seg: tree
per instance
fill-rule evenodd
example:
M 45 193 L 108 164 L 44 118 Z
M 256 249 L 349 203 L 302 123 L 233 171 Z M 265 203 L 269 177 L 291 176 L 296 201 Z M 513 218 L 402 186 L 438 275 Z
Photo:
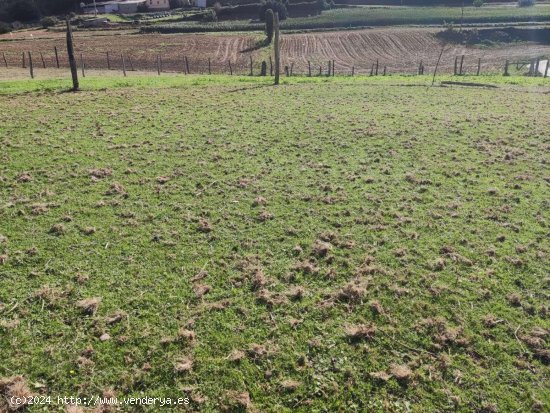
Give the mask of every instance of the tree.
M 267 44 L 270 44 L 273 38 L 274 26 L 274 14 L 272 9 L 267 9 L 265 13 L 265 28 L 267 39 Z
M 259 16 L 260 21 L 265 21 L 266 11 L 269 9 L 273 11 L 273 13 L 278 13 L 279 20 L 285 20 L 287 17 L 287 9 L 285 4 L 280 0 L 268 0 L 260 5 Z
M 7 11 L 12 21 L 30 21 L 37 20 L 41 14 L 39 9 L 33 0 L 19 0 L 14 2 L 13 2 L 8 5 Z

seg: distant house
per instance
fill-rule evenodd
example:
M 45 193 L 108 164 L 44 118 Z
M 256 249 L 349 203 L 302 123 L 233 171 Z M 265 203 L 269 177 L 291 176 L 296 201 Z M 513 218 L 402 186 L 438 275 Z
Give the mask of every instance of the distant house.
M 84 13 L 89 14 L 97 13 L 102 14 L 110 13 L 133 14 L 138 12 L 138 8 L 142 5 L 146 6 L 148 10 L 153 12 L 169 10 L 170 8 L 169 0 L 113 0 L 111 1 L 96 1 L 94 11 L 94 3 L 92 2 L 87 4 L 81 3 L 81 8 Z
M 169 0 L 146 0 L 146 2 L 145 3 L 149 11 L 162 11 L 169 10 L 170 8 Z

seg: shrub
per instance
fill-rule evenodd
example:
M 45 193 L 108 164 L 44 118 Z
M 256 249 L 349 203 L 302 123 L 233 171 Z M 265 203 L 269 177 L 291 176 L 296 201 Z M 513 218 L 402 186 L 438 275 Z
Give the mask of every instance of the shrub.
M 217 22 L 218 20 L 216 12 L 212 9 L 207 9 L 202 16 L 201 20 L 204 22 Z
M 9 24 L 5 22 L 0 21 L 0 34 L 2 34 L 10 32 L 12 30 L 12 26 Z
M 41 20 L 41 24 L 43 28 L 48 28 L 54 26 L 58 23 L 58 19 L 56 17 L 52 16 L 49 16 L 42 19 Z
M 278 11 L 279 20 L 281 21 L 287 19 L 287 8 L 285 4 L 280 0 L 268 0 L 260 6 L 259 17 L 260 21 L 264 21 L 266 14 L 265 14 L 268 9 L 271 9 L 274 13 Z
M 149 9 L 146 3 L 143 3 L 138 5 L 137 10 L 138 13 L 147 13 Z
M 518 0 L 518 6 L 521 7 L 530 7 L 534 6 L 536 1 L 534 0 Z
M 473 6 L 477 8 L 482 7 L 484 3 L 484 0 L 473 0 Z
M 272 9 L 267 9 L 265 13 L 265 28 L 267 39 L 267 44 L 271 43 L 273 37 L 274 25 L 274 14 Z

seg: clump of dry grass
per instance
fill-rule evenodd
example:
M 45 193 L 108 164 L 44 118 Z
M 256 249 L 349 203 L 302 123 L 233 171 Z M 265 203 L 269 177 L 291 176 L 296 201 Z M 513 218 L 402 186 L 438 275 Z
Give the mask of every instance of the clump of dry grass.
M 246 355 L 243 351 L 236 349 L 235 348 L 227 357 L 227 359 L 232 362 L 240 362 Z
M 193 287 L 193 290 L 197 298 L 200 298 L 207 294 L 209 291 L 210 293 L 211 288 L 209 285 L 203 284 L 198 284 Z
M 108 190 L 106 191 L 105 195 L 121 195 L 126 197 L 128 195 L 123 185 L 119 183 L 116 182 L 111 184 Z
M 357 278 L 347 283 L 338 294 L 338 300 L 350 303 L 357 303 L 361 301 L 365 297 L 367 293 L 367 287 L 368 285 L 366 280 Z
M 302 272 L 307 275 L 316 275 L 319 273 L 319 269 L 315 264 L 314 262 L 308 261 L 303 261 L 297 263 L 293 265 L 292 269 L 295 271 Z
M 59 223 L 56 223 L 50 228 L 49 233 L 53 235 L 60 236 L 66 233 L 66 228 L 63 224 Z
M 192 370 L 194 364 L 193 360 L 190 356 L 186 356 L 179 359 L 176 363 L 174 368 L 175 372 L 179 374 L 188 372 Z
M 188 344 L 192 344 L 195 342 L 196 338 L 196 334 L 194 331 L 186 329 L 187 328 L 181 328 L 178 332 L 178 339 L 183 342 Z
M 89 169 L 88 172 L 89 176 L 94 180 L 95 180 L 111 176 L 113 172 L 110 168 L 95 168 L 93 169 Z
M 358 325 L 348 325 L 345 329 L 346 334 L 352 341 L 369 340 L 373 339 L 375 335 L 377 330 L 376 326 L 372 325 L 360 324 Z
M 24 400 L 33 396 L 33 394 L 29 388 L 26 379 L 22 376 L 13 376 L 15 377 L 0 378 L 0 411 L 3 412 L 22 410 L 26 410 L 27 403 L 20 404 L 16 404 L 12 398 L 21 398 Z
M 252 204 L 253 207 L 262 206 L 268 205 L 267 204 L 267 200 L 264 198 L 260 196 L 259 196 L 255 198 Z
M 312 252 L 315 256 L 320 257 L 326 257 L 332 249 L 333 247 L 330 243 L 319 240 L 317 240 L 314 244 L 312 248 Z
M 391 375 L 399 381 L 407 381 L 412 377 L 413 373 L 412 371 L 407 365 L 403 364 L 392 364 L 389 371 Z
M 208 220 L 202 218 L 199 220 L 198 227 L 199 228 L 197 228 L 199 232 L 208 233 L 212 231 L 213 230 L 213 226 L 212 225 Z
M 300 386 L 300 382 L 290 379 L 288 379 L 281 382 L 281 388 L 286 392 L 293 392 Z
M 97 310 L 101 301 L 101 297 L 92 297 L 94 298 L 89 298 L 81 300 L 76 303 L 77 308 L 79 308 L 83 314 L 88 315 L 93 315 Z
M 20 174 L 16 177 L 17 182 L 24 183 L 32 181 L 33 179 L 32 175 L 31 175 L 28 173 L 25 172 Z

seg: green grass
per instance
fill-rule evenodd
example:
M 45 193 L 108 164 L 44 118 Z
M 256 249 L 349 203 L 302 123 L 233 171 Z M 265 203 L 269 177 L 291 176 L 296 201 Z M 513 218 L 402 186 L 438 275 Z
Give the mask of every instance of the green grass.
M 461 20 L 461 7 L 357 7 L 324 11 L 321 15 L 311 17 L 289 18 L 281 23 L 281 29 L 286 30 L 301 30 L 325 28 L 349 28 L 358 27 L 396 25 L 459 24 Z M 503 6 L 496 6 L 477 8 L 468 6 L 464 10 L 464 24 L 539 21 L 550 21 L 550 5 L 542 4 L 534 7 L 526 8 Z M 263 30 L 263 25 L 259 23 L 251 23 L 247 20 L 235 20 L 216 23 L 184 22 L 151 26 L 142 28 L 143 31 L 168 33 L 176 32 L 240 31 L 255 30 Z
M 549 89 L 545 79 L 485 77 L 484 81 L 501 85 L 496 89 L 426 87 L 430 77 L 292 79 L 275 89 L 267 79 L 223 76 L 165 76 L 146 78 L 85 78 L 82 93 L 64 93 L 66 80 L 0 82 L 0 259 L 0 378 L 21 375 L 34 393 L 56 396 L 101 395 L 106 388 L 121 396 L 190 397 L 193 411 L 245 411 L 246 394 L 257 411 L 328 411 L 413 412 L 530 411 L 548 404 L 548 307 L 548 139 L 550 115 L 542 103 Z M 93 297 L 102 298 L 94 314 L 83 314 L 78 301 Z M 185 356 L 194 360 L 191 371 L 175 373 L 175 365 Z M 392 365 L 409 366 L 402 380 L 382 375 L 396 370 Z M 369 326 L 357 342 L 349 335 L 357 325 Z M 30 411 L 62 411 L 62 406 L 34 407 Z M 14 389 L 0 383 L 0 394 L 9 396 Z M 123 408 L 127 411 L 166 411 L 159 408 Z M 242 351 L 240 363 L 227 358 L 235 351 Z M 205 284 L 211 288 L 206 295 L 197 295 Z M 119 311 L 120 322 L 109 321 Z

